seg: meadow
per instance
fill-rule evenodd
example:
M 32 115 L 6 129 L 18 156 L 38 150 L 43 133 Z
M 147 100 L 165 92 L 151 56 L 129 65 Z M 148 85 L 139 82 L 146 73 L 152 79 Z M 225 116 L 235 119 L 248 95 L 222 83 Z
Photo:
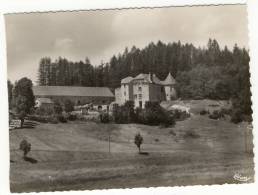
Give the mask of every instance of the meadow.
M 114 188 L 163 186 L 238 183 L 243 183 L 234 179 L 234 175 L 238 173 L 249 178 L 248 182 L 252 182 L 254 178 L 254 172 L 252 136 L 250 125 L 245 122 L 234 124 L 225 119 L 219 120 L 213 120 L 201 115 L 194 115 L 183 121 L 178 121 L 174 127 L 165 128 L 157 126 L 151 126 L 136 124 L 105 124 L 93 122 L 76 121 L 56 124 L 47 124 L 39 123 L 33 128 L 18 129 L 10 131 L 10 186 L 12 192 L 70 190 L 101 189 Z M 22 151 L 18 150 L 20 141 L 25 138 L 32 144 L 32 150 L 28 155 L 34 163 L 22 160 Z M 140 155 L 134 142 L 135 133 L 140 133 L 144 140 L 142 147 L 143 154 Z

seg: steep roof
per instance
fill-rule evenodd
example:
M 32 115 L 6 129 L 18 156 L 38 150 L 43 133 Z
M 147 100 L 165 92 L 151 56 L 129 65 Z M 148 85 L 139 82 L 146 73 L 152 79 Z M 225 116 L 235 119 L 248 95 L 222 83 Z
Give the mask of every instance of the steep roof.
M 154 73 L 152 76 L 152 81 L 157 84 L 160 84 L 161 86 L 162 82 Z
M 142 73 L 138 75 L 133 79 L 135 80 L 142 79 L 149 83 L 152 83 L 151 76 L 150 74 L 146 74 Z
M 91 97 L 114 97 L 113 93 L 111 92 L 109 88 L 105 87 L 84 87 L 66 86 L 34 86 L 33 88 L 33 92 L 35 96 L 72 96 Z
M 126 84 L 132 81 L 133 79 L 133 77 L 129 76 L 121 80 L 121 84 Z
M 164 81 L 162 81 L 163 86 L 164 85 L 172 85 L 176 83 L 176 82 L 172 75 L 171 74 L 170 72 Z

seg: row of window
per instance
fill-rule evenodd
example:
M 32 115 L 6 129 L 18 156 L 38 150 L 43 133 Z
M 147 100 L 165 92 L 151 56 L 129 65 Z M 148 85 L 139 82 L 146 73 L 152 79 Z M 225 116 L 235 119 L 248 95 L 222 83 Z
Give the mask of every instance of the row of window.
M 138 95 L 139 99 L 142 99 L 142 94 L 140 94 Z M 135 94 L 134 97 L 134 99 L 137 99 L 137 94 Z

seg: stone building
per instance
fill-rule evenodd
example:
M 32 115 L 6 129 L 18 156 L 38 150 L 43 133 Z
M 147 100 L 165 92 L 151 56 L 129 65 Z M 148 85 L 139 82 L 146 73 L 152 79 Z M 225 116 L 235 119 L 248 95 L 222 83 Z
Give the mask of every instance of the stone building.
M 116 103 L 120 104 L 121 105 L 130 100 L 130 101 L 134 101 L 135 107 L 140 107 L 144 108 L 145 104 L 145 102 L 150 101 L 155 101 L 159 102 L 164 100 L 168 101 L 176 98 L 176 93 L 175 86 L 176 82 L 172 75 L 169 73 L 164 81 L 162 81 L 154 74 L 140 74 L 133 78 L 134 77 L 127 77 L 121 80 L 121 87 L 116 89 L 115 92 Z
M 115 100 L 114 95 L 110 90 L 109 88 L 105 87 L 87 87 L 65 86 L 34 86 L 33 88 L 33 92 L 36 98 L 36 99 L 43 98 L 47 98 L 54 102 L 55 100 L 63 104 L 66 99 L 70 100 L 76 105 L 82 105 L 91 103 L 97 105 L 105 105 L 109 104 L 113 101 Z

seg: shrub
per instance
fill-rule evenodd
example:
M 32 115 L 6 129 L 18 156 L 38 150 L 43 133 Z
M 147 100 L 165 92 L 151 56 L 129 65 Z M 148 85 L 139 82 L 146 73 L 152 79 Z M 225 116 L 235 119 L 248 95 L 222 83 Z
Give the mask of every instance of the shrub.
M 72 101 L 68 99 L 66 100 L 65 100 L 64 104 L 64 108 L 65 112 L 67 112 L 68 113 L 73 111 L 74 109 L 74 105 Z
M 57 114 L 61 114 L 63 110 L 61 104 L 57 101 L 55 101 L 54 104 L 54 113 Z
M 213 111 L 213 113 L 209 115 L 209 118 L 212 119 L 217 120 L 224 117 L 224 114 L 220 111 L 217 110 Z
M 105 123 L 109 123 L 110 121 L 110 117 L 108 113 L 101 113 L 100 116 L 100 122 Z
M 69 114 L 71 115 L 68 115 L 67 119 L 71 121 L 75 121 L 77 118 L 78 117 L 74 114 Z
M 173 114 L 171 114 L 163 108 L 160 106 L 158 102 L 146 102 L 145 104 L 145 108 L 143 118 L 143 123 L 149 125 L 161 125 L 167 127 L 175 124 L 175 122 Z
M 209 114 L 209 112 L 205 110 L 201 110 L 200 113 L 200 115 L 204 115 Z
M 27 140 L 23 139 L 20 143 L 20 148 L 19 149 L 23 151 L 23 157 L 25 158 L 31 149 L 31 145 Z
M 134 102 L 132 101 L 128 101 L 122 106 L 114 105 L 113 108 L 113 117 L 115 122 L 118 123 L 127 123 L 136 122 L 136 115 L 134 111 Z
M 231 122 L 236 123 L 236 124 L 242 122 L 243 121 L 242 116 L 242 114 L 240 110 L 236 109 L 232 111 L 231 118 Z
M 57 120 L 63 123 L 66 123 L 67 121 L 67 119 L 62 115 L 58 115 L 57 119 L 59 119 Z

